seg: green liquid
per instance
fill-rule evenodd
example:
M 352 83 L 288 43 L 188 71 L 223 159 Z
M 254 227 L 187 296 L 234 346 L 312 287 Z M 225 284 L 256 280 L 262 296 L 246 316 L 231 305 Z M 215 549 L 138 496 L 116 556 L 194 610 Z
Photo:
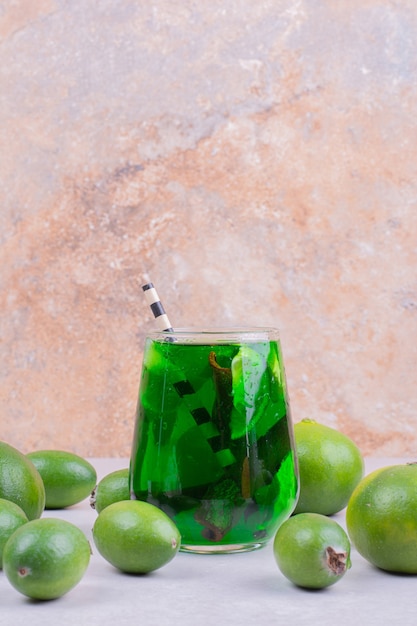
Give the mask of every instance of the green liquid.
M 258 547 L 272 538 L 279 525 L 291 514 L 296 502 L 298 488 L 297 471 L 281 353 L 278 342 L 249 343 L 244 345 L 213 345 L 187 344 L 168 340 L 160 342 L 147 339 L 145 350 L 130 468 L 131 497 L 152 503 L 166 512 L 179 527 L 183 547 L 192 546 L 241 546 Z

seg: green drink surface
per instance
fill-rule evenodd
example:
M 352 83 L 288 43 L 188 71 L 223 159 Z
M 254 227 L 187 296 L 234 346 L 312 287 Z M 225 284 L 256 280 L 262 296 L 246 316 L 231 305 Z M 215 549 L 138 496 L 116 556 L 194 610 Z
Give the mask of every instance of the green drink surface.
M 295 505 L 298 487 L 291 423 L 285 385 L 285 378 L 279 344 L 275 341 L 240 344 L 203 345 L 148 339 L 145 348 L 130 469 L 131 496 L 155 504 L 172 518 L 181 532 L 183 544 L 200 545 L 263 543 L 271 538 L 279 525 L 290 515 Z

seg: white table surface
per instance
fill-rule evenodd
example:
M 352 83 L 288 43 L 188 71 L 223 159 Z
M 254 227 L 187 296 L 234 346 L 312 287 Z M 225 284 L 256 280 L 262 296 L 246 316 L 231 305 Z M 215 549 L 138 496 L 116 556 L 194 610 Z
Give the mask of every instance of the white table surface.
M 92 545 L 93 553 L 89 566 L 81 582 L 61 599 L 45 602 L 32 601 L 19 593 L 9 583 L 4 573 L 0 570 L 0 624 L 30 624 L 30 626 L 109 625 L 123 626 L 128 624 L 140 626 L 189 625 L 215 626 L 253 624 L 286 626 L 347 625 L 351 626 L 397 624 L 414 626 L 417 622 L 417 577 L 390 574 L 374 568 L 352 549 L 352 567 L 340 581 L 327 589 L 316 591 L 301 590 L 293 585 L 280 573 L 274 560 L 271 543 L 258 551 L 229 555 L 197 555 L 180 553 L 166 566 L 146 576 L 134 576 L 121 573 L 105 561 L 94 547 L 91 530 L 97 515 L 90 507 L 88 499 L 74 506 L 61 511 L 45 511 L 44 515 L 64 518 L 78 525 L 86 534 Z M 99 479 L 111 471 L 128 466 L 126 459 L 89 459 L 97 469 Z M 377 467 L 409 461 L 413 459 L 366 459 L 366 473 Z M 343 512 L 333 517 L 345 528 L 345 517 Z

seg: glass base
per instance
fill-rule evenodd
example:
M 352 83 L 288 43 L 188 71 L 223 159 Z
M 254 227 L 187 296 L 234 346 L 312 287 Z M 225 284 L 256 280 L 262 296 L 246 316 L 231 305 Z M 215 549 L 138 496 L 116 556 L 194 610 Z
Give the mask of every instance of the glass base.
M 180 551 L 182 552 L 200 554 L 227 554 L 247 552 L 259 549 L 266 545 L 264 542 L 261 543 L 258 542 L 246 544 L 203 545 L 195 545 L 181 544 Z

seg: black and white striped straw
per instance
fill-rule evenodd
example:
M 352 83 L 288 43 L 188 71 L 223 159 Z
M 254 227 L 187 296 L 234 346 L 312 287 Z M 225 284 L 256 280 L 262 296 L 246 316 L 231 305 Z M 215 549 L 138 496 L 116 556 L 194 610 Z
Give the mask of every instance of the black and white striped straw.
M 149 305 L 151 309 L 158 326 L 159 330 L 166 332 L 173 332 L 174 330 L 170 323 L 169 319 L 161 302 L 158 295 L 153 283 L 148 283 L 142 286 L 142 287 L 146 300 Z
M 222 444 L 220 434 L 216 426 L 211 423 L 211 416 L 205 407 L 196 406 L 192 399 L 195 393 L 194 388 L 188 380 L 184 379 L 176 382 L 173 385 L 177 393 L 191 414 L 221 466 L 225 467 L 236 462 L 234 455 L 229 449 L 222 449 Z M 167 315 L 158 295 L 153 283 L 146 283 L 142 288 L 146 299 L 151 309 L 160 330 L 164 332 L 170 333 L 174 332 Z

